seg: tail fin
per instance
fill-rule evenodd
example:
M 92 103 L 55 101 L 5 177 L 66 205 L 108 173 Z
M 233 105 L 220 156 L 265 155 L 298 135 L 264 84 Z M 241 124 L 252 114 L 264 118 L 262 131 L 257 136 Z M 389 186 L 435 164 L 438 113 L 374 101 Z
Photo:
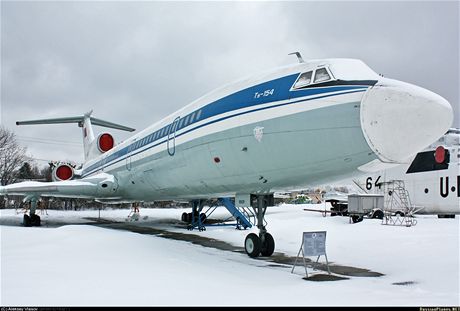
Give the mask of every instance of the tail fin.
M 82 116 L 47 119 L 32 120 L 26 121 L 17 121 L 15 125 L 24 125 L 47 124 L 55 124 L 72 123 L 76 123 L 82 128 L 83 142 L 84 148 L 85 162 L 91 158 L 91 150 L 94 149 L 93 144 L 95 140 L 94 132 L 92 126 L 92 125 L 96 125 L 104 127 L 122 130 L 131 132 L 136 130 L 135 129 L 125 126 L 118 124 L 95 118 L 91 116 L 92 110 L 90 112 L 86 113 Z

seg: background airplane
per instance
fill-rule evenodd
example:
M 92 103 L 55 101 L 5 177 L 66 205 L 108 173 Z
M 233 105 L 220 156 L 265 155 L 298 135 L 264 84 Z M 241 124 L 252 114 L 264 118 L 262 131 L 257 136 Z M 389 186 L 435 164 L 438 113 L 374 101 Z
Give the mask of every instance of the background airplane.
M 86 161 L 78 172 L 61 165 L 53 175 L 60 181 L 46 183 L 26 182 L 0 187 L 0 194 L 22 194 L 31 204 L 30 216 L 24 215 L 24 223 L 38 225 L 41 219 L 35 213 L 36 201 L 43 196 L 90 198 L 106 202 L 182 199 L 194 200 L 197 207 L 202 199 L 234 196 L 236 206 L 252 206 L 256 215 L 259 235 L 252 233 L 245 238 L 245 249 L 249 256 L 271 256 L 275 247 L 274 239 L 265 228 L 264 217 L 267 206 L 272 205 L 274 190 L 279 189 L 297 188 L 313 183 L 324 183 L 353 176 L 361 168 L 374 168 L 396 163 L 402 163 L 445 133 L 452 123 L 453 117 L 452 108 L 444 98 L 421 87 L 379 76 L 360 60 L 350 59 L 323 59 L 304 62 L 300 59 L 300 63 L 271 70 L 224 86 L 202 97 L 116 146 L 108 133 L 94 136 L 91 124 L 129 129 L 116 124 L 93 118 L 90 113 L 78 118 L 67 118 L 29 121 L 28 124 L 61 123 L 77 122 L 82 128 Z
M 413 209 L 419 214 L 434 214 L 441 218 L 446 217 L 454 217 L 460 213 L 460 154 L 459 150 L 460 142 L 460 129 L 453 128 L 448 130 L 445 135 L 425 149 L 417 154 L 408 164 L 399 165 L 393 168 L 364 175 L 353 180 L 364 192 L 388 195 L 388 185 L 393 181 L 403 181 L 405 188 L 408 192 Z

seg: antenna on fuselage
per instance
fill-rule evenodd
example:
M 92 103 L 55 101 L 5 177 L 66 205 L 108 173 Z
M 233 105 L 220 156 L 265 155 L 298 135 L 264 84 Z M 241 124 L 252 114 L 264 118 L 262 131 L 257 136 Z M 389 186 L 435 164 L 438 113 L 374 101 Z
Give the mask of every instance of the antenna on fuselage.
M 302 57 L 300 53 L 301 52 L 294 52 L 287 54 L 289 55 L 293 55 L 295 54 L 297 56 L 299 63 L 305 63 L 305 62 Z

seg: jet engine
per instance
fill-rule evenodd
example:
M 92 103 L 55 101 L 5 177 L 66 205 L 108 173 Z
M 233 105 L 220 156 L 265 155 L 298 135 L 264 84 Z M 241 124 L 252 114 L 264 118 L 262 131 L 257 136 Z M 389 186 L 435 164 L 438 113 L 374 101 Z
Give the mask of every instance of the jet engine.
M 61 163 L 63 164 L 60 164 L 53 170 L 52 175 L 52 179 L 55 181 L 71 180 L 74 176 L 74 168 L 68 164 Z
M 102 133 L 98 136 L 97 141 L 97 146 L 100 152 L 103 153 L 104 153 L 110 150 L 114 147 L 115 143 L 115 141 L 112 135 L 108 133 Z

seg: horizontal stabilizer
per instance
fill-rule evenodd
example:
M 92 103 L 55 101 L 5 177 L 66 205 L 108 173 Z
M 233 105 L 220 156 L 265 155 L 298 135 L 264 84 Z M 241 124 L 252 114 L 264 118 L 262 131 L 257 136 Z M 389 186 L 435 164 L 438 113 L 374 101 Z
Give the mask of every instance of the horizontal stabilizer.
M 15 125 L 24 125 L 45 124 L 56 124 L 71 123 L 75 123 L 82 124 L 84 120 L 84 116 L 78 116 L 76 117 L 66 117 L 60 118 L 44 119 L 24 121 L 17 121 Z M 90 116 L 91 124 L 100 126 L 108 128 L 112 128 L 131 132 L 136 130 L 132 128 L 118 124 L 95 118 Z
M 114 123 L 92 117 L 91 115 L 93 111 L 92 110 L 81 116 L 71 117 L 54 118 L 22 121 L 17 121 L 15 125 L 33 125 L 54 124 L 73 123 L 77 123 L 82 130 L 83 142 L 85 161 L 87 161 L 98 156 L 102 153 L 111 149 L 114 145 L 113 137 L 108 133 L 101 134 L 96 140 L 93 129 L 93 125 L 97 125 L 103 127 L 110 128 L 132 132 L 136 130 L 129 127 Z M 111 137 L 110 147 L 107 149 L 100 149 L 99 138 L 105 134 Z

